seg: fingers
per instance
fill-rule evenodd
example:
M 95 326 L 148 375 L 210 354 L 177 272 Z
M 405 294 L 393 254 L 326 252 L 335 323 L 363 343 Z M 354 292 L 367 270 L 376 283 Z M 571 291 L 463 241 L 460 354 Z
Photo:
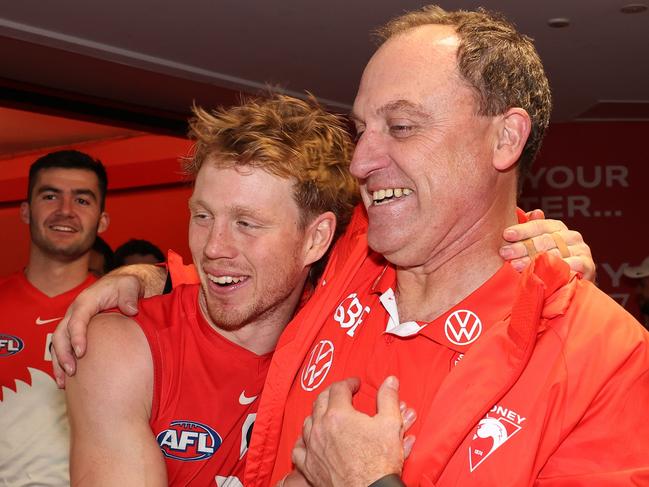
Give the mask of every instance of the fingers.
M 561 258 L 569 265 L 572 271 L 582 274 L 583 278 L 594 282 L 596 275 L 596 267 L 589 247 L 584 241 L 582 235 L 578 232 L 567 229 L 551 234 L 544 234 L 522 242 L 511 243 L 501 247 L 500 254 L 502 258 L 509 261 L 513 268 L 520 272 L 531 262 L 530 257 L 535 252 L 548 252 Z M 530 252 L 530 245 L 534 247 Z
M 78 298 L 70 307 L 68 311 L 69 316 L 67 324 L 67 332 L 69 339 L 70 345 L 74 352 L 76 358 L 81 358 L 85 354 L 87 342 L 86 339 L 88 325 L 93 316 L 97 315 L 101 310 L 94 299 L 87 299 L 83 300 Z
M 76 359 L 84 356 L 87 345 L 87 331 L 90 320 L 96 315 L 101 312 L 117 306 L 121 312 L 127 315 L 133 315 L 137 313 L 137 306 L 141 285 L 139 279 L 133 276 L 105 277 L 82 292 L 75 300 L 68 309 L 65 316 L 57 327 L 52 339 L 52 360 L 55 379 L 59 387 L 64 388 L 65 374 L 72 376 L 76 371 Z
M 556 248 L 561 258 L 565 258 L 564 259 L 571 256 L 570 251 L 563 238 L 560 232 L 554 232 L 550 234 L 543 234 L 536 237 L 526 239 L 521 242 L 524 246 L 526 250 L 526 253 L 532 260 L 538 252 L 555 250 Z
M 565 242 L 558 231 L 551 234 L 551 235 L 560 254 L 563 259 L 567 258 L 571 256 L 570 251 Z
M 409 430 L 414 423 L 417 417 L 416 412 L 414 409 L 408 407 L 404 401 L 400 401 L 400 408 L 402 423 L 402 434 Z M 404 439 L 404 450 L 406 446 L 405 438 Z
M 510 264 L 516 271 L 521 272 L 531 263 L 531 259 L 528 257 L 521 257 L 523 258 L 519 258 L 509 261 Z
M 310 485 L 304 476 L 297 471 L 293 470 L 278 483 L 276 487 L 309 487 Z
M 116 280 L 117 294 L 117 303 L 106 302 L 104 306 L 99 306 L 103 311 L 116 305 L 122 313 L 128 316 L 132 316 L 137 314 L 137 303 L 140 297 L 141 287 L 139 279 L 132 276 L 125 276 Z M 106 298 L 111 297 L 108 291 L 105 295 Z
M 309 416 L 304 420 L 303 424 L 302 433 L 302 437 L 301 437 L 305 443 L 309 442 L 313 425 L 313 416 Z
M 291 456 L 292 462 L 301 473 L 305 470 L 306 454 L 306 446 L 303 437 L 299 437 L 294 446 Z
M 592 257 L 588 257 L 584 255 L 579 256 L 575 256 L 565 259 L 564 259 L 569 265 L 572 271 L 576 272 L 582 275 L 583 278 L 592 282 L 595 282 L 596 278 L 596 268 L 594 263 Z
M 137 278 L 130 276 L 120 276 L 122 277 L 105 278 L 81 293 L 69 308 L 64 319 L 71 346 L 77 358 L 81 358 L 86 352 L 88 324 L 93 317 L 101 312 L 117 306 L 121 312 L 129 316 L 137 313 L 137 305 L 140 289 L 140 284 Z M 59 352 L 59 358 L 64 366 L 70 364 L 74 368 L 74 357 L 64 356 Z M 61 351 L 70 348 L 62 345 Z
M 314 403 L 312 411 L 312 415 L 314 419 L 319 418 L 326 413 L 329 408 L 343 408 L 352 407 L 352 396 L 359 390 L 360 382 L 358 378 L 348 378 L 343 381 L 334 383 L 319 395 Z M 407 418 L 409 422 L 408 428 L 412 423 L 416 416 L 415 412 L 401 404 L 399 400 L 399 380 L 394 376 L 389 376 L 384 381 L 379 388 L 377 395 L 377 413 L 396 417 L 403 416 L 404 420 Z
M 531 220 L 525 223 L 511 226 L 504 230 L 503 237 L 509 243 L 501 247 L 499 251 L 502 258 L 509 261 L 516 270 L 521 271 L 528 265 L 536 253 L 545 251 L 556 254 L 566 261 L 572 270 L 581 274 L 586 279 L 594 282 L 596 277 L 596 267 L 589 247 L 584 241 L 582 235 L 578 232 L 568 229 L 564 223 L 558 220 L 543 219 L 543 211 L 535 210 L 526 214 Z
M 339 408 L 351 407 L 352 397 L 359 389 L 360 385 L 360 380 L 357 378 L 347 378 L 347 379 L 332 384 L 324 394 L 328 392 L 327 408 Z
M 59 362 L 56 352 L 54 348 L 54 342 L 56 335 L 53 335 L 52 340 L 50 351 L 52 362 L 53 371 L 56 383 L 58 388 L 63 389 L 65 388 L 65 376 L 66 372 L 64 371 L 62 366 Z M 72 353 L 71 347 L 65 352 L 71 356 L 73 354 Z M 66 337 L 63 343 L 64 346 L 69 343 Z
M 395 416 L 401 417 L 399 398 L 399 380 L 394 376 L 389 376 L 384 381 L 379 388 L 377 394 L 377 414 L 397 417 Z
M 591 251 L 589 246 L 584 242 L 583 237 L 579 232 L 568 230 L 560 233 L 568 245 L 570 256 L 564 259 L 570 266 L 572 271 L 582 274 L 583 278 L 595 283 L 596 275 L 596 266 L 593 260 Z
M 352 397 L 358 390 L 360 386 L 360 382 L 358 378 L 349 378 L 332 384 L 321 393 L 320 393 L 314 402 L 312 409 L 312 414 L 304 420 L 302 434 L 305 442 L 308 443 L 310 438 L 314 420 L 319 420 L 326 414 L 329 409 L 338 407 L 347 408 L 352 407 Z
M 318 417 L 318 418 L 322 416 L 326 411 L 328 407 L 329 403 L 329 398 L 330 388 L 326 388 L 322 393 L 320 393 L 314 402 L 312 408 L 312 416 Z
M 402 431 L 405 432 L 413 425 L 417 417 L 416 411 L 414 409 L 405 407 L 406 408 L 401 410 L 402 426 Z
M 414 445 L 416 437 L 412 435 L 408 435 L 403 439 L 403 443 L 404 459 L 407 458 L 410 454 Z
M 504 230 L 503 235 L 504 240 L 511 242 L 515 242 L 548 234 L 555 232 L 559 232 L 568 229 L 563 222 L 559 220 L 547 219 L 541 219 L 539 220 L 532 220 L 525 223 L 517 224 L 509 227 Z
M 63 388 L 65 381 L 65 374 L 72 376 L 76 370 L 76 361 L 70 340 L 70 336 L 68 332 L 68 327 L 70 312 L 68 311 L 63 319 L 58 325 L 52 337 L 52 346 L 51 351 L 53 366 L 55 377 L 58 387 Z
M 532 260 L 536 255 L 537 251 L 532 239 L 526 239 L 521 242 L 522 243 L 525 245 L 526 253 Z
M 138 310 L 137 305 L 140 295 L 141 288 L 139 280 L 133 277 L 119 281 L 118 287 L 117 306 L 123 314 L 130 316 L 137 314 Z
M 513 242 L 503 246 L 498 250 L 503 259 L 512 261 L 516 259 L 533 256 L 537 253 L 557 249 L 556 254 L 565 258 L 585 253 L 588 246 L 584 244 L 583 239 L 579 233 L 571 230 L 565 230 L 547 234 L 543 234 L 517 242 Z
M 543 210 L 539 209 L 535 209 L 526 213 L 528 220 L 532 220 L 545 219 L 545 216 Z

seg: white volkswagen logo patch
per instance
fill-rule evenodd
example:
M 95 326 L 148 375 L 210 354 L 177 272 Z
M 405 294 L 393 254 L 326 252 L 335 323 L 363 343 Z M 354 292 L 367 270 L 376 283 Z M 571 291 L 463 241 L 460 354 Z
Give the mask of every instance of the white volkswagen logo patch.
M 334 346 L 332 342 L 328 340 L 322 340 L 313 347 L 308 363 L 304 367 L 301 374 L 301 386 L 306 391 L 312 391 L 321 385 L 328 374 L 333 362 L 334 350 Z
M 481 321 L 476 314 L 468 310 L 457 310 L 447 317 L 445 324 L 445 333 L 448 340 L 453 344 L 461 346 L 470 344 L 476 340 L 480 335 L 482 331 L 482 325 Z

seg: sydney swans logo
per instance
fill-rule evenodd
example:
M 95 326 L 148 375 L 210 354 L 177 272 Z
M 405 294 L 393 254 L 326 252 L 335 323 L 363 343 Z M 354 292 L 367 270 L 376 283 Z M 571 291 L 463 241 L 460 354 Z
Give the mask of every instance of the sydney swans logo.
M 521 416 L 515 411 L 496 404 L 478 424 L 469 447 L 469 465 L 471 473 L 492 454 L 513 436 L 522 429 L 522 425 L 526 418 Z

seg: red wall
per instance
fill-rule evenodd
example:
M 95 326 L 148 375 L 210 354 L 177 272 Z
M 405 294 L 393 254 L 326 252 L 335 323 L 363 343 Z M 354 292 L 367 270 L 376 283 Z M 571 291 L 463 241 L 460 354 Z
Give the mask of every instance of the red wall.
M 165 251 L 170 248 L 176 250 L 188 261 L 190 256 L 187 244 L 187 230 L 188 216 L 187 201 L 191 192 L 190 188 L 183 186 L 166 188 L 144 188 L 135 192 L 109 194 L 106 207 L 112 219 L 108 230 L 101 235 L 114 249 L 130 238 L 137 238 L 149 240 Z M 3 232 L 1 246 L 3 258 L 0 262 L 0 277 L 26 266 L 28 260 L 29 238 L 28 226 L 21 222 L 18 215 L 18 205 L 0 209 L 0 227 L 11 230 Z
M 563 220 L 569 227 L 580 231 L 591 248 L 598 268 L 598 286 L 637 316 L 637 307 L 633 294 L 634 282 L 621 274 L 625 266 L 638 264 L 649 255 L 649 243 L 647 227 L 649 208 L 649 145 L 646 141 L 649 134 L 649 123 L 588 123 L 556 124 L 551 127 L 544 143 L 541 153 L 525 183 L 520 204 L 525 209 L 542 208 L 547 217 Z
M 109 179 L 109 190 L 105 207 L 111 218 L 110 227 L 101 235 L 114 248 L 131 238 L 140 238 L 152 241 L 165 252 L 171 247 L 186 258 L 190 259 L 187 243 L 187 231 L 188 215 L 187 202 L 191 190 L 181 173 L 180 158 L 189 154 L 190 144 L 186 139 L 161 136 L 142 136 L 82 145 L 74 147 L 100 159 L 106 165 Z M 4 258 L 0 260 L 0 277 L 25 267 L 28 259 L 29 239 L 28 227 L 19 220 L 19 204 L 26 194 L 28 166 L 43 153 L 35 153 L 18 157 L 10 161 L 2 161 L 2 166 L 11 169 L 0 174 L 0 228 L 6 229 L 0 238 L 0 247 Z

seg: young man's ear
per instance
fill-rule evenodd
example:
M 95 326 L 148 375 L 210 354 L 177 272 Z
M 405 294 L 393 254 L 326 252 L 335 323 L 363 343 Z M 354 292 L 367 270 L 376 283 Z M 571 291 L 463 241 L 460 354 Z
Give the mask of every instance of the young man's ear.
M 25 201 L 21 203 L 20 208 L 20 218 L 23 223 L 28 224 L 30 223 L 30 208 L 29 203 Z
M 331 212 L 325 212 L 316 217 L 307 227 L 306 231 L 305 248 L 305 265 L 309 265 L 319 260 L 328 250 L 332 242 L 336 226 L 336 216 Z
M 496 169 L 500 171 L 506 171 L 518 161 L 527 141 L 531 128 L 531 121 L 527 112 L 521 108 L 511 108 L 502 115 L 499 121 L 496 146 L 494 152 L 493 164 Z
M 105 231 L 108 227 L 110 223 L 110 217 L 108 213 L 106 212 L 102 212 L 100 216 L 98 224 L 97 233 L 101 233 Z

